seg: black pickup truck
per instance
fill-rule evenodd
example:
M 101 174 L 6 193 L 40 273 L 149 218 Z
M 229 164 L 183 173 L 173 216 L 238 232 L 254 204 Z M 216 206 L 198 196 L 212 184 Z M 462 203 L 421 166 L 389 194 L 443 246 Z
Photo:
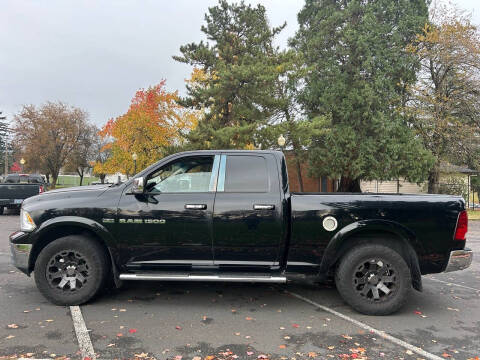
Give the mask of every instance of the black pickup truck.
M 358 311 L 368 314 L 389 314 L 399 309 L 407 300 L 412 287 L 421 291 L 421 275 L 468 268 L 472 260 L 472 252 L 465 247 L 468 221 L 462 197 L 441 195 L 411 195 L 332 193 L 290 193 L 285 158 L 280 151 L 219 151 L 184 152 L 172 155 L 147 168 L 125 183 L 106 186 L 79 187 L 52 191 L 27 199 L 22 205 L 20 230 L 9 237 L 14 265 L 27 274 L 34 272 L 37 286 L 44 296 L 56 304 L 80 304 L 89 300 L 109 283 L 121 284 L 122 280 L 255 282 L 276 283 L 298 280 L 320 282 L 333 279 L 343 299 Z
M 3 214 L 5 208 L 12 209 L 20 209 L 22 202 L 27 198 L 44 192 L 46 185 L 42 176 L 37 174 L 8 174 L 5 179 L 4 183 L 0 183 L 0 215 Z

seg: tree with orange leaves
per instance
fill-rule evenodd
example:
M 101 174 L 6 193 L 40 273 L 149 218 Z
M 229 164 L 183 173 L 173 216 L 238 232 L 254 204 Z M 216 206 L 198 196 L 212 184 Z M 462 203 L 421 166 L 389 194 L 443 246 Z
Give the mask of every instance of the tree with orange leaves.
M 137 154 L 137 169 L 142 169 L 157 161 L 167 153 L 169 148 L 183 144 L 183 135 L 197 125 L 196 112 L 188 111 L 177 103 L 178 96 L 177 92 L 169 92 L 165 90 L 165 79 L 157 85 L 137 91 L 127 112 L 115 119 L 111 118 L 100 131 L 102 138 L 111 140 L 105 145 L 104 150 L 109 150 L 112 156 L 103 163 L 97 162 L 93 172 L 100 173 L 114 173 L 119 172 L 129 175 L 134 174 L 134 162 L 131 155 Z

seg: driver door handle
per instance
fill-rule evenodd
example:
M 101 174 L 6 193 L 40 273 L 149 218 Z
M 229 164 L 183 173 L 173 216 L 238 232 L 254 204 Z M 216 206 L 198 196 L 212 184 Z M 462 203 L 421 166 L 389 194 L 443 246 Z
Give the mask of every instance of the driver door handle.
M 185 204 L 185 209 L 203 210 L 207 209 L 207 205 L 205 204 Z
M 276 207 L 274 205 L 266 204 L 254 204 L 253 206 L 254 210 L 272 210 Z

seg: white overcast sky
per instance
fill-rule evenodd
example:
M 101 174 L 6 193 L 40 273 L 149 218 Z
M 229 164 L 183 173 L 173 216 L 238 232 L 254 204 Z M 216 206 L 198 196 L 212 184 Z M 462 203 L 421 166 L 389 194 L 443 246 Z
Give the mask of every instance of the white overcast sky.
M 44 1 L 2 0 L 0 16 L 0 108 L 10 121 L 23 104 L 40 104 L 48 100 L 60 100 L 87 110 L 91 120 L 101 127 L 109 118 L 118 116 L 126 111 L 134 94 L 137 89 L 158 83 L 162 79 L 167 79 L 167 89 L 184 92 L 184 79 L 189 75 L 191 68 L 172 59 L 172 55 L 179 54 L 179 46 L 189 42 L 196 42 L 203 38 L 200 30 L 207 7 L 217 4 L 217 0 L 150 0 L 80 1 L 52 0 Z M 296 16 L 303 4 L 303 0 L 246 0 L 249 4 L 262 3 L 266 8 L 271 25 L 275 26 L 287 21 L 287 27 L 278 38 L 278 45 L 285 46 L 288 38 L 294 34 L 297 27 Z M 473 12 L 473 22 L 480 26 L 480 2 L 476 0 L 459 0 L 455 2 L 460 8 Z

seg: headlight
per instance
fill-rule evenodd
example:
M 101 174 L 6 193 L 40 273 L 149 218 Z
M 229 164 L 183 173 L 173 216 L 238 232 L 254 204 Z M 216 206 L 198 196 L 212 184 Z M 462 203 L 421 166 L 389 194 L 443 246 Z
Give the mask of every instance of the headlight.
M 33 220 L 28 212 L 22 209 L 21 208 L 20 216 L 20 220 L 21 224 L 20 229 L 21 227 L 21 231 L 28 232 L 33 231 L 36 227 L 36 226 Z

